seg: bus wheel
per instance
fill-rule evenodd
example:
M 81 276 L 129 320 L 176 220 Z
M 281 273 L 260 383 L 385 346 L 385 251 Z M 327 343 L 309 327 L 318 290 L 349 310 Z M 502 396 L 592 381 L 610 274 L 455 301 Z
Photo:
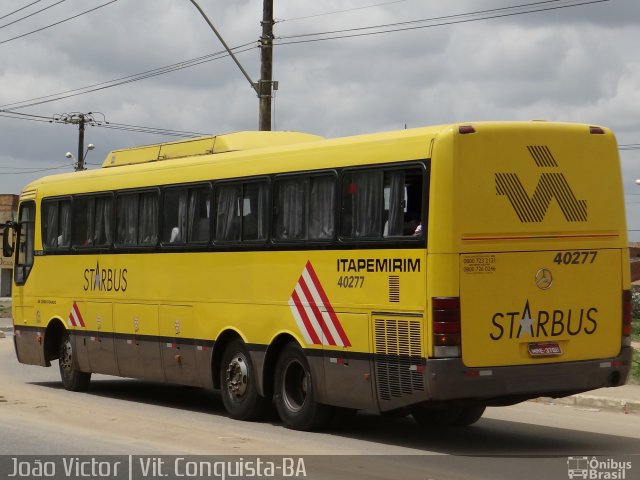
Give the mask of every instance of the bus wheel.
M 312 430 L 321 428 L 327 424 L 331 416 L 331 407 L 318 403 L 315 399 L 315 395 L 311 373 L 308 362 L 301 348 L 295 344 L 289 344 L 283 349 L 276 363 L 274 397 L 277 410 L 282 421 L 287 427 L 298 430 Z
M 445 408 L 434 409 L 417 407 L 412 409 L 411 413 L 414 419 L 419 425 L 429 427 L 441 427 L 454 425 L 458 425 L 458 421 L 462 412 L 462 408 L 457 406 L 449 406 Z
M 455 422 L 455 425 L 462 426 L 468 426 L 473 424 L 477 422 L 482 416 L 485 411 L 486 406 L 482 405 L 474 405 L 476 406 L 463 407 L 461 412 L 458 418 Z
M 65 331 L 60 345 L 59 358 L 59 366 L 62 382 L 65 389 L 72 391 L 86 391 L 89 385 L 92 373 L 82 372 L 78 369 L 77 359 L 74 352 L 69 333 Z
M 240 420 L 252 420 L 263 414 L 268 406 L 267 400 L 258 394 L 256 377 L 247 348 L 242 340 L 236 339 L 227 346 L 222 357 L 220 372 L 221 395 L 225 409 L 232 418 Z

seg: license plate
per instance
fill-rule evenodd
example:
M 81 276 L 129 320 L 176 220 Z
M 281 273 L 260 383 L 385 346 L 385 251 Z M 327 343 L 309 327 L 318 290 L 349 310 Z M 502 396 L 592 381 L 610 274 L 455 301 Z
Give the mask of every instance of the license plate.
M 552 356 L 561 355 L 562 351 L 558 343 L 554 342 L 547 342 L 543 343 L 528 343 L 528 351 L 531 356 Z

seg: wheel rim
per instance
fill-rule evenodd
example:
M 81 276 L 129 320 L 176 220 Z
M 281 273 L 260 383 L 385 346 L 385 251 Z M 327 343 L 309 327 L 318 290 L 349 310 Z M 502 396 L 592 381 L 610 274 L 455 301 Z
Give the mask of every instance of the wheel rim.
M 290 411 L 297 412 L 303 408 L 309 391 L 309 383 L 310 379 L 304 366 L 299 362 L 295 360 L 291 360 L 287 365 L 284 371 L 283 388 L 282 397 L 286 406 Z
M 247 390 L 249 378 L 248 375 L 248 363 L 246 357 L 241 352 L 237 352 L 230 361 L 226 370 L 226 381 L 227 389 L 231 397 L 235 399 L 239 399 L 243 397 Z
M 73 365 L 73 356 L 71 343 L 69 338 L 66 338 L 63 342 L 62 349 L 59 361 L 61 370 L 66 379 L 72 375 Z

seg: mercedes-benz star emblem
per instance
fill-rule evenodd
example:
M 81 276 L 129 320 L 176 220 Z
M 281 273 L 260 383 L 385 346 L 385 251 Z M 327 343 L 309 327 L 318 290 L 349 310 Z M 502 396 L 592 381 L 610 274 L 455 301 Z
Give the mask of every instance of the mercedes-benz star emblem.
M 543 290 L 546 290 L 550 288 L 553 282 L 553 278 L 552 274 L 550 270 L 546 268 L 541 268 L 536 272 L 535 279 L 537 287 Z

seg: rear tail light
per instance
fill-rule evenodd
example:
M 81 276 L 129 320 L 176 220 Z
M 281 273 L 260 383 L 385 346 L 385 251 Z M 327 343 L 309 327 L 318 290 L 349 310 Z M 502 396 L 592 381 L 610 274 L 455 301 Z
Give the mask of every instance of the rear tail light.
M 433 344 L 433 356 L 441 358 L 444 357 L 460 357 L 461 353 L 461 322 L 460 301 L 459 297 L 432 297 L 432 322 Z
M 623 346 L 631 346 L 632 320 L 632 294 L 630 290 L 623 290 L 622 295 L 622 340 Z

